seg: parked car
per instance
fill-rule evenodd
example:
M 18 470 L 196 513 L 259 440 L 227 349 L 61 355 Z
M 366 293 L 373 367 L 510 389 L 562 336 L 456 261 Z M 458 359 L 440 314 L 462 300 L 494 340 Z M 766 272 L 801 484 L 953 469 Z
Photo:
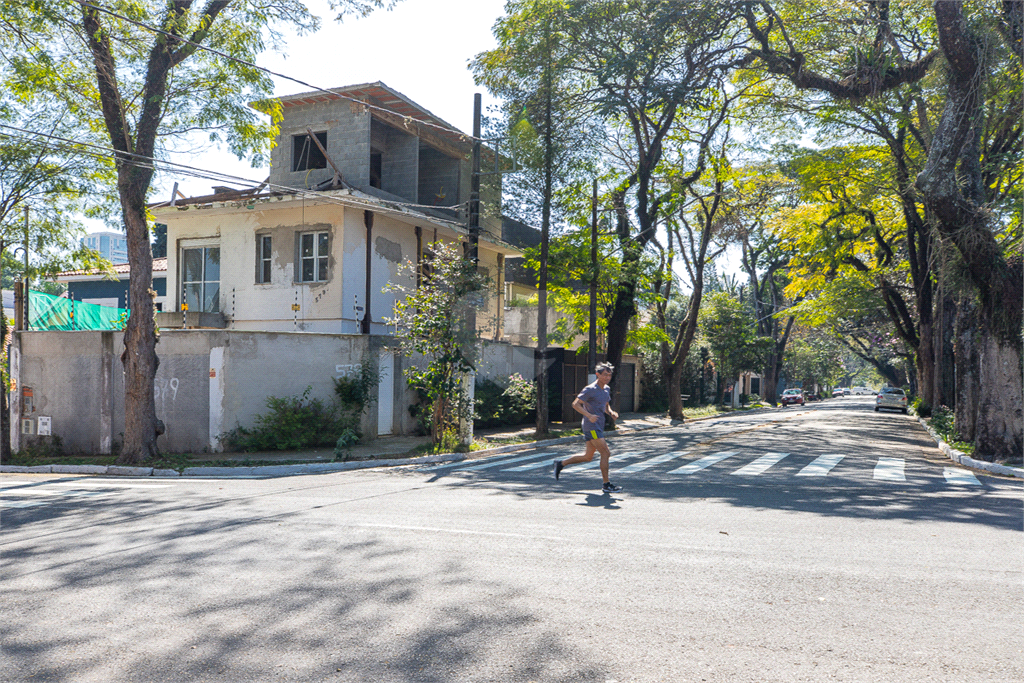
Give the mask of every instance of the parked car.
M 902 389 L 893 387 L 884 387 L 876 397 L 876 404 L 874 409 L 877 413 L 881 408 L 901 410 L 905 415 L 908 411 L 907 406 L 907 397 Z
M 844 394 L 844 389 L 840 387 L 834 389 L 831 394 L 833 398 L 838 397 L 842 397 L 846 394 Z
M 815 393 L 805 394 L 805 400 L 809 402 L 817 401 L 821 401 L 821 396 Z
M 844 396 L 851 395 L 851 391 L 849 388 L 843 387 L 845 388 L 842 388 Z
M 781 401 L 782 407 L 786 407 L 789 405 L 804 405 L 805 400 L 804 397 L 803 390 L 798 388 L 792 388 L 784 391 L 781 397 Z
M 868 387 L 864 386 L 860 386 L 858 387 L 853 387 L 851 391 L 852 395 L 871 395 L 875 393 L 873 390 Z

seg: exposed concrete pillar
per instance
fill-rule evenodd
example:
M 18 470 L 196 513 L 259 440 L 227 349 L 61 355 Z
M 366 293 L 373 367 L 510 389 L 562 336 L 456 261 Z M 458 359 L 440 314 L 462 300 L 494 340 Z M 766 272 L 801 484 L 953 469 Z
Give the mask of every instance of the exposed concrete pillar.
M 99 453 L 104 454 L 112 453 L 113 431 L 114 393 L 114 383 L 113 370 L 114 366 L 113 337 L 113 332 L 104 330 L 101 334 L 101 387 L 99 399 Z
M 223 448 L 219 436 L 225 431 L 222 427 L 223 417 L 224 383 L 223 373 L 224 363 L 224 346 L 211 348 L 209 360 L 209 448 L 211 452 L 221 452 Z
M 10 376 L 13 381 L 14 390 L 10 395 L 9 405 L 10 417 L 10 437 L 12 454 L 21 450 L 20 439 L 21 434 L 22 378 L 20 373 L 21 351 L 21 333 L 15 331 L 12 335 L 12 340 L 9 352 Z

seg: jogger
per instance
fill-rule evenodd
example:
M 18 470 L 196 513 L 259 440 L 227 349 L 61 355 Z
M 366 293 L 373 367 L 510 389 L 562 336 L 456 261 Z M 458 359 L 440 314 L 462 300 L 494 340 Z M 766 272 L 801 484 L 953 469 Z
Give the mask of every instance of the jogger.
M 570 465 L 592 461 L 595 452 L 600 453 L 600 467 L 603 479 L 603 491 L 608 493 L 621 491 L 621 487 L 611 483 L 609 479 L 609 463 L 610 453 L 604 437 L 605 413 L 617 419 L 619 415 L 610 408 L 610 391 L 607 384 L 612 380 L 613 366 L 607 363 L 599 363 L 596 368 L 596 381 L 584 387 L 571 406 L 583 416 L 581 429 L 586 445 L 585 454 L 558 461 L 553 461 L 554 477 L 559 480 L 562 469 Z

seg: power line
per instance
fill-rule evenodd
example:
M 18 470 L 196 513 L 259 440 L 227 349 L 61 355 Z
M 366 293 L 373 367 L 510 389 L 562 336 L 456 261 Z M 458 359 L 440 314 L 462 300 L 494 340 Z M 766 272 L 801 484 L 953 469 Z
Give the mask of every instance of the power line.
M 74 149 L 75 152 L 87 154 L 99 158 L 110 158 L 123 163 L 146 169 L 157 170 L 156 164 L 170 167 L 182 175 L 220 182 L 226 182 L 237 185 L 245 185 L 254 188 L 262 186 L 290 194 L 296 194 L 339 204 L 350 204 L 354 201 L 367 204 L 358 197 L 353 197 L 349 200 L 342 201 L 337 198 L 321 194 L 313 190 L 296 188 L 267 182 L 260 182 L 250 179 L 134 153 L 121 152 L 92 143 L 74 140 L 51 134 L 31 130 L 0 123 L 0 127 L 21 133 L 53 140 L 77 148 L 92 148 L 90 149 Z M 425 208 L 455 210 L 462 207 L 465 203 L 448 206 L 437 206 L 387 200 L 383 200 L 393 205 L 414 208 Z M 10 138 L 26 139 L 21 137 L 0 132 Z
M 213 48 L 194 42 L 183 37 L 133 19 L 103 7 L 97 6 L 83 0 L 76 0 L 79 4 L 122 20 L 146 30 L 173 38 L 178 41 L 191 45 L 199 49 L 263 72 L 301 85 L 337 98 L 360 104 L 370 109 L 381 111 L 389 114 L 402 116 L 419 124 L 440 130 L 449 133 L 455 133 L 468 140 L 478 139 L 473 136 L 454 129 L 404 115 L 398 112 L 329 90 L 257 65 L 246 60 L 235 57 Z

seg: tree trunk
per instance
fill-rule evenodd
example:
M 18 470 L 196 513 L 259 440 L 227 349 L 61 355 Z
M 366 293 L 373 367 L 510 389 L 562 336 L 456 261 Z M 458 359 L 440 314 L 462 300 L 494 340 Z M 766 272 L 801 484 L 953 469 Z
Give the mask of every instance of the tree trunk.
M 0 356 L 3 360 L 4 364 L 2 375 L 7 380 L 0 389 L 0 463 L 10 463 L 11 453 L 10 426 L 10 379 L 8 374 L 10 369 L 8 344 L 7 340 L 8 330 L 6 315 L 0 306 L 0 342 L 3 352 Z M 0 242 L 0 253 L 4 247 Z M 0 295 L 2 295 L 2 289 L 0 289 Z
M 940 310 L 942 315 L 937 319 L 935 327 L 936 333 L 935 352 L 936 356 L 935 373 L 935 392 L 933 405 L 951 407 L 955 407 L 956 401 L 956 381 L 954 351 L 955 327 L 957 316 L 956 304 L 952 297 L 944 294 L 942 298 Z
M 980 390 L 979 383 L 979 357 L 976 337 L 978 321 L 977 309 L 973 302 L 962 300 L 959 306 L 956 325 L 955 342 L 956 402 L 954 417 L 955 425 L 960 438 L 966 442 L 974 442 L 975 428 L 977 422 Z
M 921 316 L 922 320 L 918 327 L 919 335 L 919 343 L 915 356 L 915 365 L 917 388 L 917 395 L 929 406 L 934 405 L 934 334 L 931 322 L 923 322 L 924 316 Z
M 145 190 L 134 183 L 118 183 L 132 273 L 129 286 L 130 312 L 123 338 L 124 348 L 121 358 L 125 373 L 125 423 L 124 440 L 118 460 L 120 464 L 138 464 L 158 454 L 156 440 L 164 426 L 157 420 L 155 408 L 154 381 L 159 362 L 155 349 L 156 343 L 153 292 L 151 285 L 152 256 L 145 214 Z
M 1024 401 L 1022 397 L 1021 359 L 1019 351 L 1015 344 L 1003 340 L 985 326 L 981 328 L 978 378 L 981 389 L 974 437 L 975 457 L 988 461 L 1003 460 L 1020 461 L 1024 452 L 1024 436 L 1020 427 L 1024 421 Z M 999 391 L 986 390 L 987 387 L 996 387 Z
M 928 161 L 916 182 L 939 232 L 959 250 L 968 274 L 978 294 L 979 310 L 976 339 L 979 356 L 978 403 L 975 415 L 974 443 L 977 457 L 999 459 L 1020 457 L 1024 417 L 1021 411 L 1021 329 L 1024 292 L 1020 255 L 1007 260 L 992 231 L 992 215 L 984 203 L 978 140 L 983 120 L 982 106 L 988 65 L 977 37 L 962 14 L 962 2 L 935 2 L 933 7 L 941 46 L 948 66 L 946 103 L 929 152 Z
M 669 401 L 669 414 L 672 420 L 683 420 L 683 404 L 681 396 L 681 382 L 683 367 L 683 363 L 672 364 L 666 377 L 666 381 Z

